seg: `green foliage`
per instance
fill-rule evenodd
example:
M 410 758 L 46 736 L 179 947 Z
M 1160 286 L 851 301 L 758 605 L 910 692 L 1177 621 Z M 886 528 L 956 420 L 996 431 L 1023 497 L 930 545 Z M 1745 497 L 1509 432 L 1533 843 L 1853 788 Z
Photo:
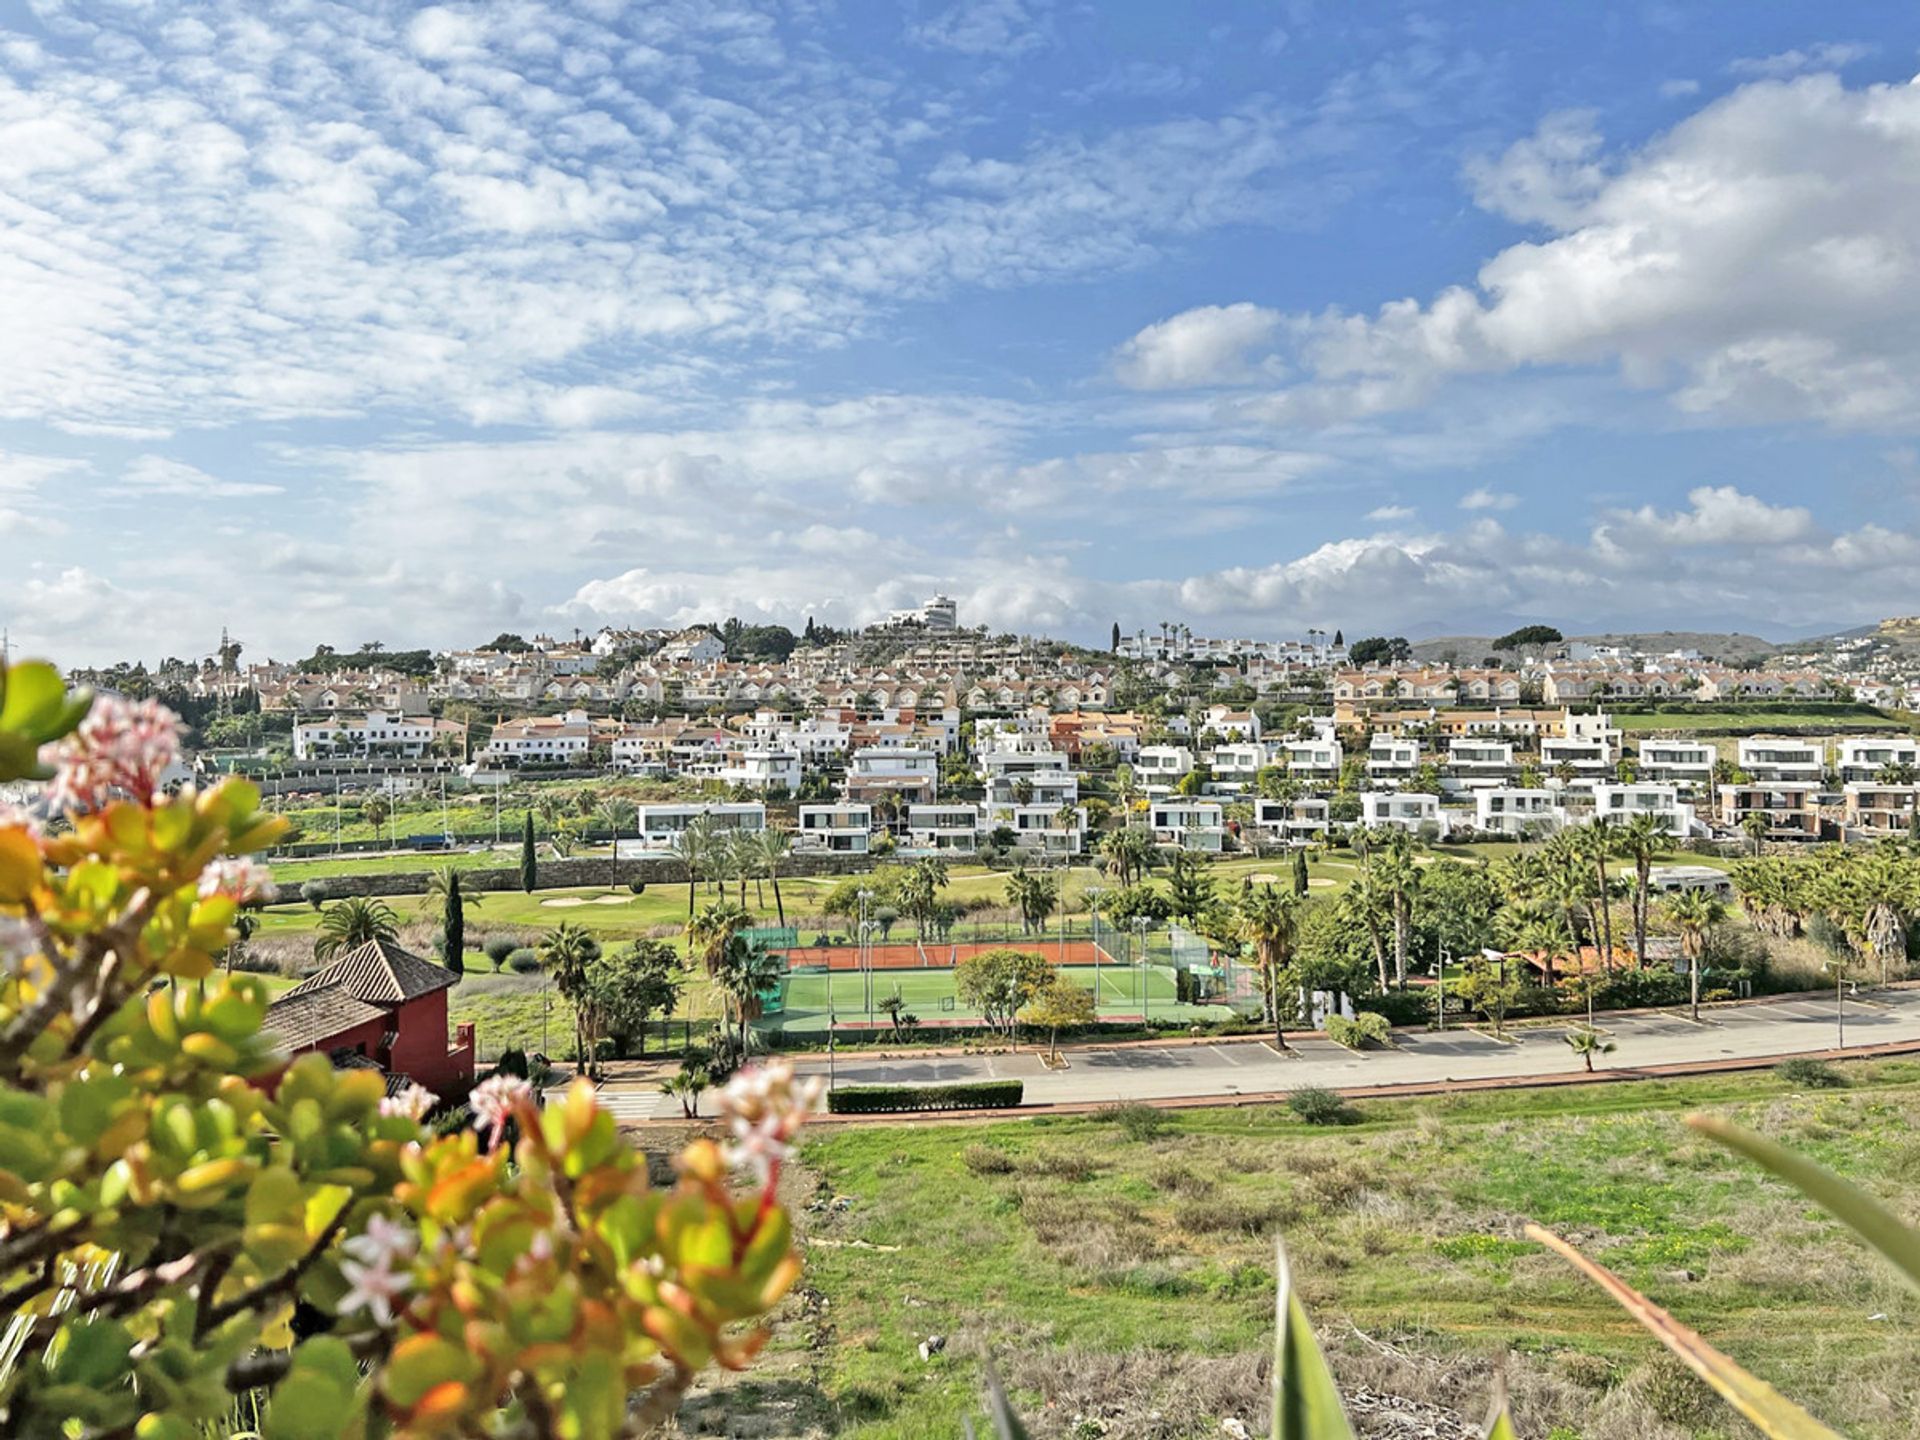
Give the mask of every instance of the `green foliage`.
M 1016 1107 L 1023 1102 L 1023 1082 L 1012 1080 L 924 1086 L 893 1085 L 842 1087 L 833 1090 L 827 1097 L 829 1112 L 845 1114 L 1002 1108 Z
M 1128 1138 L 1137 1142 L 1151 1141 L 1166 1131 L 1169 1123 L 1168 1115 L 1158 1108 L 1139 1102 L 1123 1102 L 1106 1106 L 1095 1113 L 1095 1118 L 1115 1124 Z
M 0 783 L 24 779 L 45 780 L 55 773 L 39 759 L 40 748 L 69 734 L 79 725 L 93 702 L 90 691 L 68 693 L 57 669 L 44 661 L 28 660 L 9 665 L 0 656 Z
M 1555 627 L 1542 624 L 1533 624 L 1521 627 L 1494 640 L 1491 647 L 1496 650 L 1509 651 L 1524 647 L 1560 644 L 1564 637 Z
M 1302 1120 L 1311 1125 L 1338 1125 L 1348 1123 L 1354 1116 L 1354 1112 L 1344 1099 L 1335 1092 L 1320 1087 L 1307 1087 L 1294 1092 L 1287 1099 L 1287 1107 Z
M 1785 1081 L 1797 1087 L 1810 1089 L 1841 1088 L 1847 1084 L 1846 1075 L 1827 1062 L 1809 1058 L 1794 1058 L 1782 1062 L 1775 1067 L 1775 1073 Z
M 1053 967 L 1039 954 L 1010 949 L 997 949 L 969 956 L 956 967 L 954 978 L 956 996 L 970 1009 L 978 1011 L 987 1027 L 1012 1036 L 1019 1014 L 1054 976 Z
M 350 897 L 327 906 L 322 912 L 314 952 L 315 958 L 326 962 L 372 941 L 391 943 L 397 939 L 400 923 L 398 914 L 382 900 L 366 897 Z
M 1370 1045 L 1391 1045 L 1391 1025 L 1385 1015 L 1369 1011 L 1360 1011 L 1351 1019 L 1333 1014 L 1326 1019 L 1325 1030 L 1327 1038 L 1350 1049 L 1361 1050 Z

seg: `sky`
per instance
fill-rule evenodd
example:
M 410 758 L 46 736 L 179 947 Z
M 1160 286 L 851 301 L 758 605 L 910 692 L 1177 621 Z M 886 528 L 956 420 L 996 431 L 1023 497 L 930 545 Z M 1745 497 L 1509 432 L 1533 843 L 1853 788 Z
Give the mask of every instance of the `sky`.
M 968 622 L 1092 641 L 1175 618 L 1210 636 L 1490 633 L 1537 620 L 1566 629 L 1737 629 L 1787 639 L 1920 610 L 1920 23 L 1909 5 L 1389 5 L 1033 0 L 580 0 L 432 6 L 304 0 L 0 0 L 0 619 L 14 647 L 73 663 L 208 653 L 227 626 L 255 660 L 377 640 L 395 648 L 700 619 L 857 624 L 944 590 Z

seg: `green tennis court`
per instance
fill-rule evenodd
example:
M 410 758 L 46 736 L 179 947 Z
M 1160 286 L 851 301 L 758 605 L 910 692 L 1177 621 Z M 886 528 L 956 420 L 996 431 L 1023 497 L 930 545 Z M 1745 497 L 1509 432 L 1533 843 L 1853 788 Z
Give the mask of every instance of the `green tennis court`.
M 871 973 L 871 995 L 874 1008 L 897 992 L 908 1009 L 925 1020 L 978 1014 L 958 1002 L 952 969 L 880 969 Z M 1144 985 L 1138 967 L 1102 966 L 1067 966 L 1060 970 L 1077 984 L 1096 991 L 1100 1008 L 1138 1009 L 1143 991 L 1149 1005 L 1173 1005 L 1177 992 L 1172 970 L 1161 966 L 1148 966 Z M 799 1015 L 832 1011 L 847 1016 L 867 1010 L 870 978 L 861 972 L 838 971 L 831 973 L 799 973 L 786 977 L 782 1018 L 790 1024 Z

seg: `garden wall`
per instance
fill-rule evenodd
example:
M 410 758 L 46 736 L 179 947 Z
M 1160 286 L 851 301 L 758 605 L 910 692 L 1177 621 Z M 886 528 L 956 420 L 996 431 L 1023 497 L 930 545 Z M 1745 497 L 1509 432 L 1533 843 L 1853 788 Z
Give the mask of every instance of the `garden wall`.
M 686 884 L 686 871 L 681 861 L 671 856 L 622 859 L 598 856 L 538 862 L 538 888 L 617 887 L 637 882 L 652 885 Z M 323 901 L 355 896 L 388 896 L 426 893 L 434 871 L 428 869 L 328 876 L 304 882 L 290 882 L 278 890 L 279 903 L 306 899 L 305 885 L 312 885 Z M 801 853 L 789 855 L 780 865 L 781 878 L 863 873 L 872 867 L 872 857 L 856 855 Z M 522 887 L 518 865 L 459 870 L 462 889 L 471 892 L 518 890 Z

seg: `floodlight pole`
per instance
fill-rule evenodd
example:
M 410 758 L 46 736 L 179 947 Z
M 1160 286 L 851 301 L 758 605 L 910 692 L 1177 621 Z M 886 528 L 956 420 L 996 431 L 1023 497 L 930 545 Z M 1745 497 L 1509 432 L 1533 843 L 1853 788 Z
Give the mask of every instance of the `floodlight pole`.
M 1452 956 L 1449 949 L 1443 942 L 1438 949 L 1438 965 L 1436 973 L 1437 993 L 1437 1001 L 1436 1010 L 1437 1020 L 1436 1029 L 1443 1033 L 1445 1029 L 1445 996 L 1444 981 L 1445 969 Z
M 1134 923 L 1139 946 L 1139 979 L 1143 1029 L 1147 1026 L 1149 1013 L 1149 999 L 1147 983 L 1147 947 L 1145 938 L 1149 925 L 1147 917 L 1143 915 L 1136 918 Z
M 1101 993 L 1101 986 L 1099 964 L 1101 949 L 1098 943 L 1098 902 L 1103 892 L 1098 886 L 1089 888 L 1087 892 L 1090 904 L 1090 943 L 1093 951 L 1095 1008 L 1096 1016 Z

